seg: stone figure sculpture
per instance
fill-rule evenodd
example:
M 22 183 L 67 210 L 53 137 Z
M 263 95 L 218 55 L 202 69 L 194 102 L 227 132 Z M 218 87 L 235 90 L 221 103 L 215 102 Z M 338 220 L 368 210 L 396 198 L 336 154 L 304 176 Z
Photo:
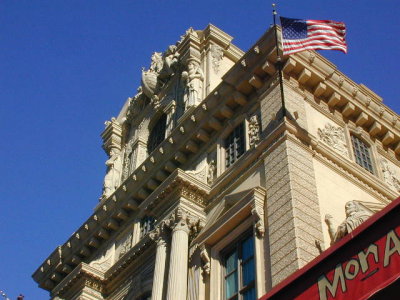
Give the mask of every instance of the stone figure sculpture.
M 174 45 L 170 45 L 164 54 L 164 63 L 162 72 L 160 74 L 161 77 L 168 77 L 174 74 L 176 70 L 176 66 L 177 66 L 180 54 L 177 51 L 177 47 Z
M 211 185 L 214 181 L 216 176 L 216 172 L 217 168 L 215 160 L 211 160 L 208 165 L 207 183 Z
M 116 189 L 118 186 L 119 179 L 120 175 L 120 166 L 121 164 L 120 151 L 114 148 L 110 150 L 110 157 L 105 163 L 107 167 L 107 172 L 104 179 L 103 191 L 102 198 L 106 198 L 110 196 Z
M 159 100 L 154 98 L 159 91 L 176 71 L 179 58 L 179 54 L 175 45 L 171 45 L 164 53 L 156 52 L 152 54 L 150 67 L 148 70 L 142 69 L 142 82 L 141 84 L 143 92 L 146 96 L 156 102 Z
M 341 239 L 352 231 L 366 220 L 372 215 L 372 212 L 363 207 L 361 204 L 356 201 L 348 201 L 345 206 L 346 219 L 340 224 L 335 232 L 333 227 L 332 216 L 328 214 L 325 217 L 325 221 L 328 227 L 329 233 L 331 240 L 331 245 Z
M 201 102 L 203 82 L 204 78 L 203 72 L 198 62 L 194 60 L 189 60 L 187 68 L 187 71 L 182 72 L 182 77 L 186 82 L 185 94 L 184 97 L 185 109 L 195 106 Z
M 383 159 L 381 160 L 382 164 L 382 171 L 384 179 L 384 180 L 389 186 L 393 187 L 396 191 L 400 191 L 400 181 L 397 177 L 395 171 L 390 167 L 388 162 L 385 160 Z

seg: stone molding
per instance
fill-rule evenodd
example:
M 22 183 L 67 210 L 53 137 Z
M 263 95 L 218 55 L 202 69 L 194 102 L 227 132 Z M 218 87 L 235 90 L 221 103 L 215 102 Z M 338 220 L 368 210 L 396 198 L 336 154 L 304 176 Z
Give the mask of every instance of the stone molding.
M 358 85 L 338 71 L 335 66 L 317 53 L 315 53 L 315 58 L 312 64 L 307 60 L 307 50 L 289 58 L 285 63 L 284 72 L 288 75 L 298 78 L 303 71 L 307 69 L 311 77 L 301 84 L 308 91 L 314 92 L 315 100 L 322 98 L 328 104 L 329 108 L 339 112 L 345 119 L 356 119 L 356 123 L 388 147 L 395 151 L 396 153 L 400 153 L 400 144 L 395 142 L 400 139 L 400 126 L 397 114 L 381 103 L 382 99 L 362 84 Z M 360 120 L 361 113 L 365 114 Z
M 262 230 L 265 232 L 265 228 L 261 219 L 263 219 L 264 203 L 268 192 L 263 188 L 259 186 L 254 188 L 253 188 L 239 200 L 235 201 L 235 204 L 221 215 L 211 221 L 211 224 L 206 223 L 204 228 L 192 242 L 192 244 L 207 245 L 213 238 L 214 234 L 221 234 L 228 221 L 238 224 L 249 217 L 252 219 L 254 230 L 259 238 L 263 238 Z M 230 224 L 229 228 L 231 228 L 235 225 Z
M 183 197 L 201 207 L 205 207 L 208 202 L 208 197 L 209 189 L 206 184 L 201 182 L 179 169 L 177 169 L 174 173 L 155 190 L 152 195 L 145 200 L 140 206 L 140 208 L 144 208 L 145 210 L 150 211 L 156 207 L 159 203 L 163 201 L 173 194 L 177 197 Z
M 191 156 L 193 151 L 199 151 L 208 145 L 204 138 L 198 139 L 199 131 L 205 128 L 213 135 L 223 129 L 223 122 L 231 118 L 224 116 L 224 106 L 229 103 L 243 107 L 248 103 L 248 95 L 254 92 L 256 94 L 265 89 L 273 73 L 269 74 L 271 63 L 277 62 L 274 52 L 274 39 L 269 31 L 232 68 L 223 78 L 223 82 L 194 109 L 180 120 L 179 124 L 148 158 L 141 164 L 109 198 L 105 199 L 96 207 L 95 212 L 60 249 L 68 260 L 79 261 L 76 255 L 87 243 L 97 244 L 96 240 L 98 233 L 105 238 L 104 231 L 99 232 L 99 223 L 109 221 L 118 210 L 132 211 L 142 204 L 146 207 L 156 198 L 152 187 L 150 195 L 146 195 L 143 187 L 163 185 L 166 179 L 157 180 L 155 184 L 148 184 L 157 177 L 157 172 L 163 169 L 168 170 L 167 179 L 182 163 L 178 161 L 186 158 L 175 154 L 180 152 Z M 355 118 L 359 107 L 367 112 L 368 123 L 363 123 L 365 131 L 375 124 L 374 133 L 378 130 L 380 134 L 374 137 L 386 143 L 395 153 L 400 153 L 400 147 L 391 140 L 398 140 L 400 126 L 395 114 L 380 103 L 379 98 L 361 84 L 355 89 L 351 81 L 338 72 L 334 66 L 317 53 L 310 56 L 308 51 L 287 59 L 284 71 L 286 75 L 297 77 L 306 67 L 311 73 L 312 80 L 303 83 L 307 93 L 312 90 L 314 95 L 319 94 L 318 99 L 326 100 L 332 109 L 342 115 L 344 119 Z M 373 186 L 373 192 L 368 188 L 369 193 L 377 194 L 381 193 L 388 199 L 395 198 L 394 193 L 383 184 L 376 182 L 376 176 L 370 176 L 349 162 L 344 162 L 331 150 L 315 139 L 303 134 L 300 129 L 286 120 L 284 125 L 280 125 L 255 148 L 247 152 L 245 156 L 252 159 L 271 150 L 265 141 L 279 140 L 282 132 L 287 129 L 299 139 L 309 144 L 317 157 L 361 186 Z M 57 260 L 57 255 L 51 254 L 32 276 L 43 287 L 47 280 L 59 273 L 56 269 L 65 268 L 67 274 L 71 272 L 66 266 L 67 262 L 61 259 Z M 214 193 L 236 175 L 231 171 L 217 179 L 213 186 Z M 118 129 L 116 125 L 114 139 L 106 138 L 108 147 L 118 147 Z M 256 66 L 262 64 L 266 75 L 261 79 L 254 71 Z M 242 169 L 250 163 L 243 160 L 237 164 Z M 224 118 L 222 122 L 212 118 L 217 115 Z M 209 29 L 206 34 L 214 35 L 213 30 Z M 330 92 L 341 90 L 337 95 Z M 159 164 L 159 168 L 155 169 L 153 164 Z M 183 133 L 179 130 L 180 126 L 185 129 Z M 192 142 L 199 146 L 196 150 Z M 230 56 L 228 48 L 225 54 Z M 209 192 L 207 188 L 200 189 Z M 152 200 L 148 201 L 149 196 Z
M 111 149 L 115 149 L 119 151 L 121 151 L 122 143 L 122 127 L 119 123 L 115 118 L 111 118 L 111 121 L 106 121 L 105 124 L 106 127 L 101 136 L 103 140 L 103 148 L 108 155 L 109 155 Z
M 105 277 L 104 273 L 84 263 L 81 263 L 66 277 L 53 289 L 51 293 L 53 297 L 58 295 L 61 296 L 72 286 L 79 281 L 81 281 L 85 284 L 83 285 L 102 293 L 106 292 L 105 285 Z

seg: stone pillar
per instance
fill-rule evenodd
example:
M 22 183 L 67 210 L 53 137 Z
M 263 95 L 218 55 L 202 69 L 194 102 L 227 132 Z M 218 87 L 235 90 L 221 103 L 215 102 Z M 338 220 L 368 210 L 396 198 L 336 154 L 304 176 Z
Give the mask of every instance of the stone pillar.
M 268 194 L 266 205 L 266 219 L 268 226 L 268 245 L 270 252 L 268 259 L 271 266 L 271 283 L 273 287 L 320 254 L 315 244 L 323 241 L 321 220 L 312 152 L 291 133 L 285 131 L 281 137 L 277 137 L 274 147 L 264 159 L 266 187 Z M 281 109 L 281 102 L 279 86 L 277 85 L 260 97 L 263 135 L 266 136 L 283 122 L 281 115 L 277 117 Z M 307 132 L 308 128 L 304 98 L 292 86 L 285 83 L 285 101 L 287 112 L 287 118 L 296 126 Z
M 154 270 L 152 292 L 152 297 L 151 295 L 152 300 L 162 300 L 165 291 L 164 284 L 166 271 L 167 255 L 167 240 L 165 232 L 164 224 L 162 222 L 154 231 L 149 234 L 150 238 L 154 240 L 157 244 L 156 253 L 155 266 Z
M 190 222 L 186 213 L 181 208 L 177 208 L 175 212 L 172 215 L 168 225 L 172 228 L 172 235 L 170 259 L 168 282 L 167 300 L 187 300 L 187 284 L 188 262 L 188 249 L 190 226 Z

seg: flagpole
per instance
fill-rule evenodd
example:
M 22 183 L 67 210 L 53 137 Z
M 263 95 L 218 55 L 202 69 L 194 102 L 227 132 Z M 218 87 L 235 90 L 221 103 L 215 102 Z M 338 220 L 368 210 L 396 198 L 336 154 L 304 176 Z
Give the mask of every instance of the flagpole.
M 275 36 L 275 43 L 277 59 L 277 63 L 276 64 L 278 68 L 278 72 L 280 88 L 281 98 L 283 116 L 284 119 L 286 116 L 286 109 L 284 95 L 283 83 L 282 66 L 282 62 L 281 57 L 279 52 L 278 39 L 278 35 L 276 22 L 276 18 L 277 12 L 275 8 L 277 4 L 273 3 L 272 5 L 273 11 L 272 10 L 273 16 L 273 20 Z

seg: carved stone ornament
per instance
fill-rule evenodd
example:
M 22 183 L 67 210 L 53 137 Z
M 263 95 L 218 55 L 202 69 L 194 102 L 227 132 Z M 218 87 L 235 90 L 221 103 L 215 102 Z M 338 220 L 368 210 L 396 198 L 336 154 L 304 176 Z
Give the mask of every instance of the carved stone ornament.
M 215 160 L 211 160 L 208 165 L 207 179 L 207 183 L 211 185 L 214 181 L 216 177 L 217 166 Z
M 265 233 L 264 216 L 264 215 L 260 208 L 254 207 L 251 212 L 255 220 L 254 223 L 254 227 L 258 238 L 262 238 L 263 237 Z
M 165 222 L 163 220 L 161 223 L 156 226 L 154 230 L 149 233 L 149 237 L 154 241 L 158 244 L 156 245 L 162 244 L 166 245 L 167 237 L 166 227 L 167 227 Z
M 215 73 L 216 74 L 218 74 L 220 65 L 220 63 L 222 60 L 224 55 L 224 51 L 222 47 L 218 46 L 219 45 L 212 44 L 210 48 L 210 51 L 212 59 L 212 66 Z
M 395 171 L 384 158 L 381 161 L 383 177 L 384 177 L 384 181 L 392 188 L 398 192 L 400 192 L 400 181 L 396 175 L 396 173 Z
M 176 46 L 172 45 L 163 53 L 154 52 L 151 58 L 151 62 L 149 70 L 142 69 L 142 89 L 144 94 L 154 102 L 159 101 L 154 97 L 170 78 L 175 72 L 178 64 L 179 56 Z
M 188 59 L 187 70 L 182 72 L 182 79 L 186 82 L 186 86 L 185 90 L 184 95 L 185 110 L 189 109 L 188 108 L 197 106 L 201 102 L 202 98 L 202 94 L 203 86 L 204 75 L 199 62 L 195 59 Z
M 191 238 L 194 238 L 200 231 L 203 227 L 203 225 L 199 218 L 193 216 L 187 211 L 181 207 L 178 207 L 172 212 L 170 216 L 165 222 L 166 225 L 174 231 L 181 230 L 185 231 L 189 234 Z
M 343 128 L 339 127 L 336 127 L 328 123 L 328 124 L 325 125 L 324 129 L 318 129 L 318 133 L 319 139 L 323 141 L 323 142 L 331 147 L 336 151 L 342 155 L 347 157 L 349 156 Z
M 180 36 L 180 40 L 177 43 L 177 45 L 181 44 L 185 39 L 187 36 L 194 35 L 196 37 L 198 37 L 198 35 L 196 31 L 191 27 L 188 29 L 187 29 L 184 35 Z
M 131 161 L 133 149 L 132 146 L 133 140 L 130 140 L 126 145 L 124 157 L 122 175 L 122 183 L 127 177 L 128 179 L 129 174 Z
M 248 136 L 249 134 L 249 140 L 250 148 L 253 148 L 259 143 L 260 139 L 260 128 L 258 120 L 257 115 L 254 115 L 250 118 L 249 123 L 249 131 Z
M 200 248 L 200 257 L 202 261 L 203 264 L 202 265 L 203 275 L 205 276 L 210 274 L 211 268 L 211 262 L 209 254 L 207 249 L 205 245 L 202 245 Z
M 119 258 L 120 258 L 128 252 L 132 247 L 132 239 L 133 235 L 132 232 L 126 236 L 124 241 L 121 243 L 120 247 Z
M 107 198 L 116 190 L 119 185 L 119 180 L 120 180 L 122 164 L 121 159 L 120 151 L 117 149 L 111 149 L 110 153 L 110 157 L 105 163 L 107 167 L 107 171 L 104 180 L 103 189 L 103 193 L 101 197 L 101 199 L 103 199 Z
M 115 249 L 115 244 L 113 244 L 110 248 L 106 250 L 103 254 L 98 257 L 89 264 L 90 266 L 99 270 L 103 272 L 107 271 L 113 264 L 114 263 Z
M 200 181 L 205 183 L 207 180 L 207 163 L 206 158 L 204 158 L 199 162 L 197 163 L 196 168 L 197 169 L 193 170 L 186 171 L 186 173 L 191 175 L 196 178 Z
M 338 227 L 335 232 L 332 220 L 332 216 L 328 214 L 325 217 L 325 221 L 328 227 L 329 233 L 331 240 L 331 245 L 338 241 L 351 232 L 357 227 L 369 218 L 373 213 L 373 212 L 361 205 L 359 201 L 352 200 L 346 203 L 345 208 L 346 218 Z

